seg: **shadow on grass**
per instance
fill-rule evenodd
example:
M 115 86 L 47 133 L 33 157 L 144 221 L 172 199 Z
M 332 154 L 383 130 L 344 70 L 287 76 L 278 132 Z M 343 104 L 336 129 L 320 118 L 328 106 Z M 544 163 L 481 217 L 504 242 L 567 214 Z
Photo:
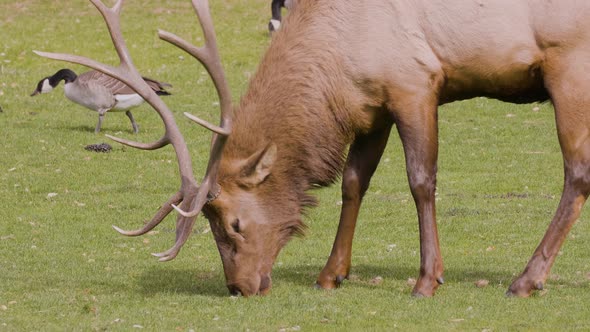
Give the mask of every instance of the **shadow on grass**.
M 62 126 L 56 126 L 55 128 L 59 130 L 64 130 L 81 132 L 85 133 L 94 134 L 95 127 L 90 125 L 64 125 L 66 126 L 60 125 Z
M 227 297 L 229 294 L 225 285 L 225 281 L 222 272 L 218 271 L 209 272 L 205 271 L 200 271 L 195 268 L 183 268 L 183 269 L 155 266 L 144 272 L 138 279 L 138 285 L 144 295 L 148 297 L 163 293 L 178 293 L 192 295 L 200 295 L 216 297 Z
M 225 285 L 225 281 L 221 271 L 207 272 L 192 268 L 178 269 L 156 266 L 143 273 L 138 280 L 138 285 L 145 296 L 153 296 L 162 293 L 173 293 L 196 294 L 218 297 L 225 297 L 229 295 Z M 400 267 L 393 266 L 389 268 L 365 265 L 354 266 L 351 274 L 357 276 L 358 280 L 354 280 L 355 286 L 374 287 L 369 281 L 375 277 L 380 276 L 387 279 L 393 279 L 404 281 L 411 277 L 416 279 L 418 272 L 418 267 L 410 267 L 406 266 Z M 277 283 L 287 282 L 301 286 L 313 286 L 323 266 L 315 265 L 300 265 L 276 268 L 273 271 L 273 281 Z M 511 273 L 507 272 L 485 270 L 485 271 L 450 270 L 445 273 L 446 282 L 467 282 L 485 279 L 495 284 L 512 279 Z
M 351 276 L 354 276 L 351 281 L 343 281 L 346 283 L 350 283 L 354 282 L 355 287 L 357 286 L 372 288 L 376 286 L 370 281 L 378 276 L 387 279 L 401 281 L 406 281 L 410 278 L 417 279 L 419 271 L 419 266 L 399 266 L 393 265 L 389 267 L 370 265 L 352 265 Z M 492 284 L 504 284 L 507 288 L 514 278 L 511 271 L 501 271 L 488 268 L 474 269 L 476 270 L 466 269 L 447 268 L 444 274 L 445 283 L 474 282 L 484 279 L 489 281 Z M 273 281 L 280 282 L 283 280 L 295 284 L 306 285 L 313 285 L 323 266 L 315 265 L 302 265 L 298 266 L 284 267 L 274 269 L 273 276 Z
M 104 138 L 104 134 L 108 134 L 115 135 L 115 133 L 122 132 L 122 133 L 134 135 L 133 131 L 130 124 L 126 126 L 116 124 L 108 125 L 103 122 L 103 125 L 100 132 L 98 134 L 94 134 L 96 123 L 83 124 L 73 125 L 57 125 L 52 128 L 62 131 L 72 131 L 86 133 L 94 135 L 98 137 Z M 141 133 L 141 127 L 139 124 L 139 129 Z
M 175 269 L 166 267 L 152 267 L 151 269 L 143 273 L 137 282 L 142 293 L 147 297 L 167 293 L 178 293 L 190 295 L 198 295 L 216 297 L 225 297 L 229 296 L 222 271 L 200 271 L 196 268 Z M 357 265 L 352 268 L 351 274 L 356 277 L 352 280 L 344 281 L 353 287 L 373 288 L 378 287 L 370 281 L 377 276 L 387 279 L 406 282 L 410 278 L 417 278 L 419 267 L 399 266 L 384 267 L 369 265 Z M 514 278 L 511 271 L 503 271 L 487 268 L 474 269 L 474 270 L 450 268 L 445 271 L 445 283 L 473 283 L 482 279 L 488 280 L 491 285 L 504 285 L 507 289 Z M 323 266 L 317 265 L 278 266 L 273 269 L 273 283 L 288 283 L 300 286 L 312 288 Z M 584 287 L 574 281 L 561 280 L 558 282 L 549 280 L 549 283 L 564 285 L 569 288 Z

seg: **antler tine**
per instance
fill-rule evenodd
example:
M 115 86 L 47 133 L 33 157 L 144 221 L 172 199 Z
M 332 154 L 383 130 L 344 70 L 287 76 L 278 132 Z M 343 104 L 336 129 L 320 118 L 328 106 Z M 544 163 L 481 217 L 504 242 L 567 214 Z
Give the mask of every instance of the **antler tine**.
M 227 136 L 228 137 L 231 132 L 226 129 L 223 128 L 212 124 L 193 115 L 187 112 L 182 113 L 190 119 L 200 125 L 220 135 Z
M 209 4 L 208 0 L 200 1 L 196 0 L 192 0 L 192 4 L 199 19 L 200 24 L 204 34 L 205 40 L 205 49 L 211 58 L 207 59 L 210 63 L 203 63 L 213 80 L 219 95 L 220 101 L 222 127 L 231 130 L 231 95 L 229 87 L 226 80 L 224 71 L 221 62 L 217 45 L 216 36 L 209 8 Z
M 158 34 L 161 39 L 166 41 L 180 48 L 194 57 L 201 62 L 209 73 L 212 78 L 213 78 L 213 75 L 209 69 L 211 67 L 207 64 L 211 61 L 207 60 L 212 56 L 205 52 L 203 48 L 199 48 L 187 42 L 181 38 L 174 34 L 163 30 L 159 30 Z M 200 125 L 214 132 L 224 135 L 228 135 L 225 130 L 219 131 L 216 129 L 219 127 L 212 124 L 193 115 L 191 115 L 191 119 Z M 221 93 L 217 86 L 215 79 L 213 80 L 221 100 Z M 231 100 L 231 97 L 228 98 Z
M 112 227 L 118 232 L 123 235 L 130 236 L 137 236 L 142 235 L 148 232 L 157 226 L 172 210 L 174 205 L 179 203 L 183 200 L 183 196 L 181 191 L 179 191 L 172 196 L 171 196 L 167 202 L 160 208 L 156 214 L 149 223 L 146 224 L 140 229 L 132 231 L 126 231 L 114 225 Z
M 185 216 L 181 213 L 179 216 L 179 221 L 184 216 L 185 222 L 177 225 L 176 241 L 174 246 L 166 251 L 161 253 L 154 253 L 153 255 L 160 258 L 159 261 L 168 261 L 174 259 L 190 235 L 197 215 L 202 209 L 207 200 L 207 194 L 208 190 L 206 184 L 204 188 L 203 185 L 198 192 L 189 199 L 187 199 L 183 202 L 189 202 L 189 208 L 196 213 L 190 216 Z M 174 205 L 172 205 L 176 210 L 182 211 Z
M 205 45 L 202 47 L 197 47 L 189 43 L 183 39 L 169 32 L 159 30 L 159 37 L 164 40 L 180 48 L 198 60 L 206 69 L 211 76 L 219 96 L 221 112 L 220 126 L 215 126 L 193 115 L 185 113 L 187 117 L 201 125 L 215 132 L 218 135 L 214 135 L 208 164 L 206 174 L 199 189 L 197 208 L 187 212 L 176 206 L 173 207 L 183 216 L 188 218 L 197 216 L 200 212 L 200 210 L 207 200 L 206 194 L 213 190 L 217 193 L 219 188 L 216 182 L 217 174 L 223 149 L 228 137 L 231 133 L 232 123 L 232 113 L 231 94 L 225 76 L 218 51 L 216 37 L 209 8 L 209 2 L 206 0 L 192 0 L 193 7 L 198 17 L 205 39 Z
M 141 76 L 136 71 L 122 36 L 120 26 L 120 19 L 119 19 L 121 10 L 124 0 L 119 0 L 114 4 L 112 8 L 108 8 L 101 0 L 90 0 L 93 5 L 97 8 L 103 17 L 113 41 L 117 53 L 121 61 L 121 67 L 122 67 L 129 71 L 134 72 L 141 78 Z
M 180 229 L 177 229 L 177 239 L 173 247 L 164 252 L 160 253 L 151 254 L 157 257 L 159 257 L 159 261 L 163 262 L 171 260 L 175 258 L 182 247 L 187 240 L 191 233 L 196 218 L 189 218 L 188 221 L 182 224 Z
M 195 217 L 200 213 L 202 208 L 208 201 L 208 196 L 215 184 L 215 180 L 217 168 L 210 166 L 215 163 L 210 161 L 215 157 L 219 158 L 214 152 L 215 146 L 220 144 L 215 144 L 220 141 L 217 139 L 214 144 L 210 155 L 211 155 L 206 174 L 199 188 L 196 198 L 196 208 L 189 211 L 191 212 L 186 212 L 176 205 L 171 206 L 181 215 L 188 218 Z M 225 137 L 223 136 L 217 136 L 220 137 Z
M 143 150 L 153 150 L 158 149 L 170 144 L 170 141 L 166 135 L 157 141 L 150 143 L 141 143 L 128 140 L 120 138 L 107 134 L 105 134 L 106 137 L 119 143 L 132 147 Z
M 34 53 L 42 57 L 79 64 L 89 67 L 102 72 L 110 76 L 115 77 L 119 80 L 119 68 L 103 64 L 97 61 L 81 56 L 73 55 L 69 54 L 57 53 L 45 52 L 33 50 Z
M 227 136 L 231 131 L 231 95 L 230 91 L 221 62 L 217 46 L 216 36 L 211 17 L 209 7 L 209 2 L 206 0 L 201 1 L 197 0 L 192 0 L 192 3 L 202 28 L 206 44 L 202 47 L 197 47 L 191 44 L 174 34 L 166 31 L 161 30 L 157 31 L 160 38 L 180 48 L 195 58 L 205 67 L 212 79 L 217 91 L 220 100 L 221 116 L 221 127 L 225 130 L 222 132 L 213 131 L 221 135 Z M 211 130 L 213 126 L 193 115 L 191 119 L 196 122 Z

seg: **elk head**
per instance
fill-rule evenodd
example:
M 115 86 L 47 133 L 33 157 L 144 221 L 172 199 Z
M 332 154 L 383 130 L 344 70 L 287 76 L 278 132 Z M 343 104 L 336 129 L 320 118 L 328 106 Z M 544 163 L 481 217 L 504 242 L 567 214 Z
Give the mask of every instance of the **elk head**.
M 282 218 L 276 204 L 299 209 L 300 204 L 293 204 L 293 199 L 286 198 L 284 202 L 273 198 L 270 193 L 278 182 L 271 175 L 279 152 L 274 144 L 268 144 L 247 156 L 237 157 L 223 151 L 232 131 L 232 107 L 230 93 L 220 61 L 211 17 L 207 0 L 191 0 L 205 37 L 205 46 L 196 47 L 177 36 L 164 30 L 158 32 L 160 38 L 184 50 L 202 63 L 212 78 L 220 98 L 221 118 L 219 127 L 186 113 L 187 117 L 214 132 L 206 174 L 199 186 L 194 178 L 190 157 L 186 143 L 175 122 L 174 117 L 166 105 L 144 81 L 133 64 L 120 29 L 120 12 L 124 0 L 118 0 L 111 9 L 98 0 L 90 0 L 103 16 L 120 60 L 119 66 L 115 67 L 103 64 L 81 56 L 33 51 L 38 55 L 48 58 L 82 64 L 116 78 L 130 86 L 154 108 L 164 122 L 165 133 L 160 140 L 150 143 L 141 143 L 106 135 L 111 139 L 128 146 L 145 150 L 153 150 L 171 144 L 175 150 L 181 177 L 180 189 L 167 200 L 151 220 L 138 230 L 126 231 L 114 226 L 119 233 L 129 236 L 143 235 L 153 229 L 175 208 L 178 212 L 176 227 L 176 242 L 168 251 L 154 254 L 161 262 L 174 259 L 190 235 L 197 215 L 202 211 L 209 220 L 222 260 L 228 288 L 232 294 L 252 295 L 264 294 L 270 290 L 271 284 L 270 274 L 273 263 L 280 250 L 291 236 L 301 232 L 302 225 L 300 221 L 273 223 L 271 219 Z M 269 204 L 274 204 L 273 214 L 269 215 Z

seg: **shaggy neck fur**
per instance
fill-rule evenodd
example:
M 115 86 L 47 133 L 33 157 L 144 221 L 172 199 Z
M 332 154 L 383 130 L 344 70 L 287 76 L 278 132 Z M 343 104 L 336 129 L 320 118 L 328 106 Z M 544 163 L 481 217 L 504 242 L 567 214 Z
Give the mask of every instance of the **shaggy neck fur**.
M 269 179 L 272 183 L 265 186 L 270 191 L 269 195 L 294 195 L 285 199 L 298 201 L 299 209 L 314 204 L 315 200 L 304 192 L 315 186 L 326 186 L 337 180 L 343 167 L 346 146 L 353 140 L 355 132 L 345 91 L 354 89 L 343 84 L 351 84 L 344 71 L 345 66 L 338 61 L 344 61 L 326 45 L 337 40 L 328 29 L 317 29 L 320 33 L 290 30 L 288 25 L 274 39 L 238 108 L 234 111 L 233 131 L 225 147 L 224 159 L 234 160 L 246 158 L 271 143 L 276 145 L 278 154 Z M 298 22 L 297 28 L 318 26 L 322 22 Z M 308 17 L 292 15 L 289 19 L 309 20 Z

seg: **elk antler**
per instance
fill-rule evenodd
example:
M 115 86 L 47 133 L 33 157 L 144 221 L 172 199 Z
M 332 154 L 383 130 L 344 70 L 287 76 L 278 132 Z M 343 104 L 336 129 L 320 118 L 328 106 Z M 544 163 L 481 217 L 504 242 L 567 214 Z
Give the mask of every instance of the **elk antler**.
M 231 131 L 231 97 L 218 54 L 213 26 L 207 0 L 200 2 L 193 0 L 192 2 L 203 30 L 206 42 L 204 47 L 198 48 L 170 33 L 159 31 L 160 38 L 180 47 L 201 62 L 210 74 L 220 97 L 221 113 L 221 126 L 214 125 L 191 115 L 186 115 L 191 119 L 214 132 L 207 172 L 199 187 L 193 175 L 191 158 L 185 141 L 176 124 L 172 113 L 165 104 L 145 82 L 133 64 L 120 29 L 120 12 L 124 0 L 118 0 L 112 8 L 108 8 L 99 0 L 90 0 L 103 16 L 120 60 L 119 66 L 113 67 L 82 56 L 34 51 L 38 55 L 52 59 L 66 61 L 87 66 L 113 77 L 127 84 L 155 109 L 165 124 L 165 133 L 161 139 L 151 143 L 141 143 L 106 135 L 110 138 L 120 143 L 143 150 L 153 150 L 171 144 L 176 152 L 181 178 L 181 185 L 179 191 L 172 195 L 168 200 L 157 212 L 153 218 L 140 229 L 133 231 L 125 231 L 113 225 L 119 233 L 129 236 L 143 235 L 155 227 L 175 208 L 180 211 L 176 225 L 176 241 L 173 247 L 163 253 L 153 254 L 161 261 L 168 261 L 175 257 L 190 235 L 197 215 L 208 200 L 218 195 L 220 189 L 216 182 L 217 172 L 222 151 L 227 138 Z M 191 212 L 185 214 L 184 210 Z
M 231 96 L 230 92 L 221 63 L 218 51 L 215 32 L 210 14 L 208 1 L 191 0 L 204 34 L 205 46 L 198 48 L 179 37 L 171 33 L 159 29 L 158 34 L 160 38 L 182 49 L 201 62 L 211 76 L 219 96 L 221 113 L 220 127 L 209 124 L 195 116 L 187 113 L 184 113 L 188 118 L 209 129 L 215 132 L 209 158 L 206 174 L 200 186 L 208 187 L 207 191 L 211 193 L 210 197 L 215 198 L 219 193 L 220 189 L 216 183 L 216 179 L 222 152 L 227 138 L 231 132 L 232 112 Z M 200 211 L 202 206 L 187 212 L 173 204 L 173 206 L 178 212 L 185 217 L 190 217 L 197 216 Z M 211 192 L 212 188 L 216 191 Z

